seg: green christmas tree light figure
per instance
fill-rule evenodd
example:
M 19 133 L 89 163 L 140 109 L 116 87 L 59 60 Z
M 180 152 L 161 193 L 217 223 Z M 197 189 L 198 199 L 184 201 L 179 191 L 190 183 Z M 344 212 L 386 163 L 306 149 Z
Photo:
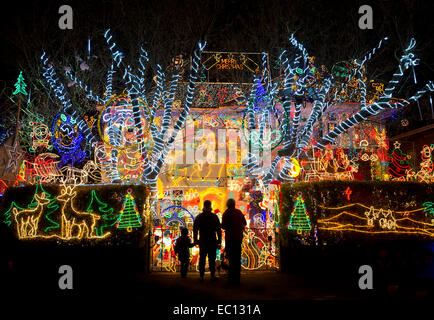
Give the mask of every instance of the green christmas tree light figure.
M 25 84 L 23 75 L 21 70 L 17 80 L 17 81 L 14 86 L 15 86 L 15 90 L 12 95 L 17 95 L 20 93 L 25 96 L 27 95 L 26 89 L 27 85 Z M 14 140 L 13 146 L 14 144 L 14 153 L 16 150 L 16 145 L 18 133 L 21 109 L 21 98 L 22 97 L 18 96 L 18 108 L 16 121 L 15 136 L 13 142 Z
M 133 196 L 132 195 L 132 191 L 133 190 L 129 189 L 125 198 L 124 202 L 120 211 L 119 217 L 116 223 L 116 227 L 122 229 L 127 229 L 127 231 L 131 232 L 132 228 L 141 227 L 142 225 L 141 219 Z
M 114 209 L 109 207 L 108 204 L 100 200 L 97 195 L 95 190 L 91 190 L 91 199 L 87 207 L 86 211 L 92 213 L 99 213 L 102 217 L 101 221 L 103 222 L 100 226 L 96 227 L 96 232 L 97 236 L 101 237 L 104 233 L 104 229 L 114 226 L 117 222 L 118 218 L 118 215 L 113 213 Z
M 287 224 L 288 229 L 295 230 L 299 233 L 300 233 L 311 230 L 311 225 L 308 213 L 301 192 L 299 192 L 296 201 L 293 211 L 292 211 L 288 225 Z
M 42 192 L 43 193 L 45 194 L 45 198 L 49 200 L 50 200 L 50 202 L 47 206 L 46 211 L 47 211 L 44 216 L 46 222 L 43 224 L 47 227 L 42 231 L 47 232 L 51 230 L 57 229 L 60 227 L 59 223 L 54 220 L 53 219 L 52 215 L 59 210 L 59 205 L 55 197 L 54 197 L 43 188 L 40 179 L 38 179 L 34 195 L 38 194 Z M 29 209 L 34 209 L 37 205 L 37 201 L 35 201 L 35 195 L 32 200 L 28 206 Z
M 24 95 L 27 95 L 26 89 L 27 85 L 25 84 L 23 75 L 21 70 L 20 73 L 18 77 L 17 81 L 14 86 L 15 86 L 15 90 L 13 93 L 13 95 L 16 95 L 20 93 Z

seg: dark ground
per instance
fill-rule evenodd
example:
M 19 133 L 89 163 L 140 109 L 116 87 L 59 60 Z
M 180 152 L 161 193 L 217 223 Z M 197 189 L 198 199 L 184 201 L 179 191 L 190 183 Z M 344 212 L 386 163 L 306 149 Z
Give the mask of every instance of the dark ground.
M 7 307 L 26 312 L 41 312 L 47 316 L 47 310 L 59 309 L 63 312 L 81 314 L 84 304 L 98 315 L 115 312 L 129 312 L 136 309 L 146 315 L 157 314 L 157 318 L 153 319 L 180 318 L 168 316 L 175 306 L 184 305 L 207 305 L 211 307 L 221 303 L 238 304 L 243 303 L 258 304 L 268 316 L 260 319 L 268 319 L 273 315 L 279 315 L 289 312 L 288 308 L 309 313 L 316 312 L 325 312 L 325 306 L 331 313 L 344 307 L 359 312 L 369 310 L 362 306 L 380 305 L 380 310 L 397 311 L 396 306 L 409 306 L 409 302 L 428 304 L 434 302 L 434 269 L 432 264 L 425 264 L 423 268 L 404 270 L 400 266 L 382 265 L 372 259 L 374 274 L 374 290 L 359 290 L 358 285 L 359 274 L 356 266 L 360 261 L 343 251 L 323 252 L 323 256 L 311 262 L 298 254 L 300 261 L 306 260 L 306 268 L 300 271 L 301 264 L 288 273 L 269 271 L 251 271 L 242 273 L 242 284 L 238 287 L 227 286 L 226 275 L 223 271 L 218 281 L 212 282 L 207 273 L 204 282 L 200 282 L 198 272 L 190 272 L 185 280 L 177 273 L 165 273 L 161 272 L 145 273 L 143 267 L 146 261 L 143 257 L 143 250 L 135 248 L 125 248 L 45 247 L 40 244 L 21 248 L 15 259 L 13 271 L 2 281 L 1 292 L 4 298 L 0 299 L 0 308 Z M 74 290 L 59 290 L 58 285 L 59 276 L 58 267 L 66 263 L 73 268 Z M 402 272 L 402 276 L 396 277 L 397 271 Z M 404 248 L 400 248 L 400 252 L 407 252 Z M 341 263 L 354 259 L 352 263 Z M 388 261 L 383 255 L 382 261 Z M 151 319 L 147 316 L 139 319 Z

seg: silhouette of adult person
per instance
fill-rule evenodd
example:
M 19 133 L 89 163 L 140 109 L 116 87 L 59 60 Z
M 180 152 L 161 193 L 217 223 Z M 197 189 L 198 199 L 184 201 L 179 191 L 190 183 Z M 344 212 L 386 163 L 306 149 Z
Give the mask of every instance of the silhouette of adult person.
M 225 231 L 225 249 L 229 262 L 229 283 L 237 285 L 240 283 L 241 259 L 241 248 L 244 229 L 247 224 L 246 220 L 242 212 L 235 208 L 235 199 L 228 199 L 227 204 L 227 208 L 222 217 L 222 227 Z
M 199 269 L 201 281 L 203 281 L 205 269 L 206 258 L 208 255 L 209 268 L 212 280 L 216 280 L 215 273 L 216 248 L 221 244 L 221 230 L 219 218 L 212 211 L 211 201 L 205 199 L 203 206 L 203 211 L 195 219 L 193 227 L 194 241 L 195 244 L 199 244 Z M 198 238 L 198 233 L 199 235 L 199 241 Z

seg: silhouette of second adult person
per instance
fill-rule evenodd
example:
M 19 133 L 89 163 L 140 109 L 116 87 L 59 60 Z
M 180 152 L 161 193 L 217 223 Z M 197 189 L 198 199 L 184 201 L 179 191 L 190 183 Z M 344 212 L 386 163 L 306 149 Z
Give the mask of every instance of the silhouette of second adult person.
M 201 282 L 204 278 L 206 257 L 208 256 L 209 269 L 211 274 L 211 279 L 216 281 L 215 270 L 216 251 L 221 242 L 221 230 L 219 218 L 213 213 L 212 208 L 211 201 L 205 199 L 203 206 L 203 211 L 195 219 L 193 227 L 194 240 L 195 244 L 199 244 L 199 269 Z
M 234 199 L 228 199 L 227 204 L 227 208 L 222 217 L 222 227 L 225 231 L 225 249 L 229 262 L 229 275 L 228 279 L 230 284 L 236 285 L 240 284 L 241 258 L 241 251 L 244 229 L 247 224 L 246 220 L 242 212 L 234 207 L 236 204 Z

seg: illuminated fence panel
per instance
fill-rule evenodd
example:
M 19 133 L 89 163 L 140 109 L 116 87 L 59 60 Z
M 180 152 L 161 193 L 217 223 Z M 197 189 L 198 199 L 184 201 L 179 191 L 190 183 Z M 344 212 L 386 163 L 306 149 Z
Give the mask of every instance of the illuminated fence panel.
M 363 239 L 403 238 L 434 239 L 433 183 L 405 182 L 380 182 L 372 181 L 368 182 L 350 181 L 321 181 L 323 182 L 297 183 L 290 188 L 286 185 L 282 187 L 283 207 L 281 213 L 281 237 L 288 239 L 294 239 L 299 236 L 285 229 L 285 224 L 289 221 L 292 208 L 297 198 L 296 192 L 303 192 L 306 207 L 309 211 L 312 224 L 312 230 L 303 240 L 305 244 L 312 245 L 325 242 L 330 244 L 352 238 Z
M 125 243 L 140 243 L 149 227 L 149 191 L 145 186 L 127 185 L 118 186 L 102 185 L 62 186 L 51 184 L 43 184 L 40 180 L 34 186 L 12 187 L 7 189 L 0 207 L 1 217 L 0 223 L 5 223 L 15 234 L 19 240 L 32 241 L 51 241 L 75 243 L 118 245 Z M 128 213 L 135 216 L 140 223 L 126 225 L 125 221 L 128 217 Z M 132 214 L 126 211 L 133 209 Z

